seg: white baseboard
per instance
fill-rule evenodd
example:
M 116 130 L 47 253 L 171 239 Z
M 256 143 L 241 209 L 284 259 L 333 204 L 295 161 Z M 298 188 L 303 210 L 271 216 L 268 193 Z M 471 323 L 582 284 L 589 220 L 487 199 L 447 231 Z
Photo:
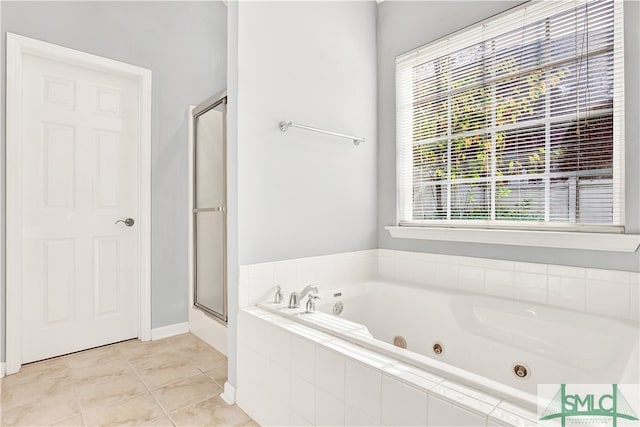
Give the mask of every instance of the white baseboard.
M 152 329 L 151 332 L 151 340 L 156 340 L 173 336 L 189 332 L 189 325 L 188 321 L 183 323 L 180 323 Z
M 0 365 L 0 378 L 4 377 L 5 375 L 5 362 L 1 362 Z
M 229 382 L 225 382 L 224 387 L 224 389 L 223 393 L 219 396 L 229 405 L 231 405 L 235 404 L 235 391 L 236 393 L 235 387 L 230 384 Z

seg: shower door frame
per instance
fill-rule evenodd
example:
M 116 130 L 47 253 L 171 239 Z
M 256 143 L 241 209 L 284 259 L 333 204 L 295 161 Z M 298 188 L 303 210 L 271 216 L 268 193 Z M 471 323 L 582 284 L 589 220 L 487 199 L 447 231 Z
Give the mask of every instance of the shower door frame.
M 216 321 L 226 326 L 228 319 L 228 288 L 227 265 L 227 160 L 227 111 L 226 107 L 227 101 L 227 94 L 226 90 L 207 99 L 196 106 L 189 109 L 189 178 L 190 182 L 189 195 L 189 249 L 190 302 L 192 306 L 203 312 Z M 197 118 L 208 111 L 224 104 L 223 117 L 223 138 L 222 147 L 224 172 L 223 177 L 223 188 L 224 208 L 221 212 L 223 216 L 223 258 L 222 263 L 223 313 L 218 313 L 197 302 L 197 224 L 196 217 L 199 212 L 212 211 L 209 209 L 199 210 L 196 206 L 196 164 L 195 160 L 197 155 Z

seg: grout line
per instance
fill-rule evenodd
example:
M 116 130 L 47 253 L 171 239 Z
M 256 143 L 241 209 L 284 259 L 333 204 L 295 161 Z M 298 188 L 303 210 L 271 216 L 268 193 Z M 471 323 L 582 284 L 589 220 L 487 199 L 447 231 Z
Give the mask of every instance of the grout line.
M 175 426 L 176 424 L 168 411 L 160 402 L 156 397 L 151 387 L 141 376 L 143 369 L 138 369 L 132 361 L 137 358 L 138 354 L 125 351 L 121 351 L 117 361 L 123 365 L 129 368 L 125 374 L 109 375 L 109 381 L 115 380 L 129 376 L 133 378 L 137 378 L 141 383 L 145 390 L 132 396 L 113 396 L 116 398 L 110 403 L 117 411 L 117 406 L 123 402 L 136 397 L 143 395 L 145 391 L 150 395 L 158 405 L 169 420 Z M 74 355 L 85 353 L 90 355 L 92 348 L 87 351 L 83 351 L 75 353 L 71 355 L 64 355 L 51 359 L 57 359 L 61 360 L 67 370 L 79 412 L 83 425 L 86 426 L 89 412 L 89 408 L 84 408 L 80 401 L 79 380 L 72 375 L 72 370 L 69 362 Z M 197 369 L 197 373 L 170 382 L 157 388 L 162 388 L 186 379 L 202 374 L 217 387 L 224 389 L 224 385 L 218 384 L 207 372 L 212 372 L 227 367 L 227 358 L 224 356 L 224 363 L 206 372 L 194 362 L 188 358 L 188 349 L 171 349 L 171 353 L 191 364 Z M 209 399 L 221 396 L 219 395 L 222 391 L 216 395 L 207 397 L 176 409 L 179 410 L 195 405 Z M 118 343 L 113 343 L 99 348 L 106 348 L 111 347 L 118 350 Z M 103 384 L 94 384 L 91 380 L 86 382 L 86 386 L 99 387 Z M 6 387 L 1 384 L 0 392 L 7 392 Z M 160 351 L 165 351 L 159 347 Z M 33 363 L 37 364 L 42 361 Z
M 152 397 L 157 403 L 175 427 L 177 424 L 172 417 L 169 412 L 156 397 L 149 385 L 144 381 L 135 368 L 134 367 L 134 371 L 141 381 Z M 174 412 L 190 407 L 194 406 L 200 403 L 205 401 L 219 396 L 224 391 L 224 387 L 221 387 L 221 392 L 213 396 L 209 396 L 199 400 L 195 401 L 174 409 L 173 412 Z M 208 379 L 212 381 L 216 386 L 221 386 L 211 378 L 204 372 L 199 368 L 198 369 L 200 372 L 196 374 L 186 377 L 180 379 L 163 385 L 158 388 L 163 388 L 181 381 L 200 375 L 204 375 Z
M 199 372 L 192 375 L 186 376 L 176 380 L 160 385 L 153 389 L 149 387 L 152 387 L 149 385 L 141 379 L 144 385 L 153 393 L 153 391 L 177 384 L 177 383 L 193 377 L 204 374 L 201 372 Z
M 220 392 L 216 395 L 207 397 L 187 404 L 179 407 L 173 410 L 173 412 L 176 412 L 181 410 L 187 408 L 194 406 L 202 402 L 218 397 L 222 394 Z M 172 422 L 173 422 L 173 421 L 171 418 Z M 175 423 L 173 424 L 176 425 Z
M 135 367 L 130 362 L 126 362 L 132 367 L 135 374 L 139 379 L 147 391 L 148 393 L 154 400 L 165 414 L 172 424 L 173 426 L 177 425 L 169 413 L 160 402 L 156 397 L 152 391 L 149 386 L 143 379 L 140 375 Z
M 63 355 L 62 359 L 67 368 L 68 374 L 71 380 L 71 385 L 73 389 L 74 395 L 80 412 L 80 416 L 84 427 L 88 426 L 87 425 L 85 415 L 78 395 L 77 390 L 76 384 L 77 382 L 73 376 L 71 370 L 72 372 L 71 366 L 69 365 L 67 355 Z
M 94 382 L 95 378 L 91 379 L 90 383 L 84 385 L 83 387 L 90 387 L 94 388 L 99 387 L 122 378 L 123 378 L 133 375 L 129 372 L 123 374 L 111 375 L 108 381 L 97 383 Z M 124 402 L 143 395 L 144 391 L 130 396 L 123 396 L 119 394 L 111 398 L 109 405 L 110 406 L 116 407 Z M 78 403 L 81 409 L 81 414 L 86 427 L 86 420 L 85 413 L 90 412 L 92 409 L 83 409 L 78 396 Z M 132 365 L 127 359 L 122 359 L 121 361 L 123 365 L 129 365 L 134 375 L 139 378 L 136 374 Z M 74 390 L 77 396 L 79 395 L 77 383 L 81 380 L 74 380 L 73 383 Z M 100 403 L 104 404 L 103 399 L 100 399 Z M 141 381 L 144 387 L 144 382 Z
M 210 375 L 206 372 L 211 372 L 224 368 L 221 366 L 220 368 L 216 368 L 212 370 L 205 372 L 203 371 L 202 373 L 211 380 L 217 385 L 221 387 L 224 392 L 224 384 L 225 383 L 221 384 L 217 381 Z M 227 370 L 228 372 L 228 367 L 225 367 Z
M 188 404 L 180 407 L 173 410 L 174 412 L 188 407 L 193 406 L 206 400 L 219 396 L 224 392 L 224 385 L 221 385 L 208 375 L 207 373 L 219 368 L 213 368 L 215 369 L 206 372 L 201 368 L 194 364 L 200 372 L 168 383 L 158 387 L 158 389 L 166 387 L 196 376 L 202 375 L 221 388 L 221 392 L 214 396 L 210 396 L 194 402 Z M 158 401 L 158 402 L 162 408 L 162 404 Z M 149 391 L 153 394 L 152 390 Z M 146 385 L 143 379 L 143 383 Z M 163 406 L 163 410 L 165 409 Z
M 196 364 L 192 359 L 188 357 L 188 349 L 179 348 L 175 350 L 176 356 L 180 357 L 195 367 L 198 371 L 198 373 L 172 381 L 162 385 L 157 389 L 163 388 L 187 379 L 192 378 L 198 375 L 203 375 L 217 386 L 221 386 L 205 373 L 205 371 Z M 136 367 L 131 364 L 135 373 L 148 391 L 174 425 L 176 424 L 169 412 L 156 397 L 149 384 L 147 384 L 138 371 Z M 208 397 L 175 409 L 175 411 L 191 406 L 214 397 L 219 396 L 219 395 Z M 222 385 L 222 390 L 225 390 Z M 173 337 L 168 337 L 169 339 Z M 219 366 L 223 367 L 224 365 Z
M 73 390 L 74 388 L 74 394 L 76 397 L 76 401 L 78 405 L 80 411 L 80 415 L 82 420 L 83 426 L 87 426 L 87 423 L 82 405 L 81 405 L 77 390 L 74 383 Z

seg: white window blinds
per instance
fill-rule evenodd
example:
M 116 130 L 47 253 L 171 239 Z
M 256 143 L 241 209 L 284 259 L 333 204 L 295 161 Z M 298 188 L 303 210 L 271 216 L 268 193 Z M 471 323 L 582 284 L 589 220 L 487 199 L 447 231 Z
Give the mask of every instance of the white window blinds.
M 611 0 L 583 1 L 542 1 L 501 15 L 398 57 L 396 70 L 399 215 L 401 225 L 470 225 L 509 227 L 613 230 L 624 226 L 624 110 L 622 4 Z

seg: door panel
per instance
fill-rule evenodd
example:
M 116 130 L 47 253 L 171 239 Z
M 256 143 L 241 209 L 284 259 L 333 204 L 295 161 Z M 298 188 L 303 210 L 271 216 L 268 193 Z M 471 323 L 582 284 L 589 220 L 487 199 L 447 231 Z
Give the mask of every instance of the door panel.
M 94 238 L 94 283 L 95 315 L 99 316 L 118 312 L 120 304 L 119 298 L 121 278 L 122 271 L 120 267 L 120 239 L 110 237 Z
M 39 57 L 23 55 L 23 93 L 22 162 L 22 269 L 23 363 L 47 358 L 138 336 L 139 245 L 137 228 L 114 223 L 118 219 L 131 217 L 138 221 L 140 132 L 139 125 L 140 93 L 137 80 Z
M 50 239 L 43 241 L 43 265 L 44 263 L 43 287 L 45 292 L 44 305 L 43 309 L 46 323 L 50 325 L 66 321 L 72 321 L 74 317 L 75 291 L 75 243 L 73 239 Z
M 45 208 L 53 208 L 73 210 L 75 203 L 75 143 L 75 127 L 43 123 L 43 142 L 44 192 L 43 196 Z
M 118 188 L 119 154 L 121 144 L 120 137 L 118 133 L 101 130 L 94 132 L 94 139 L 96 146 L 96 180 L 95 193 L 96 209 L 111 208 L 117 208 L 119 200 Z

